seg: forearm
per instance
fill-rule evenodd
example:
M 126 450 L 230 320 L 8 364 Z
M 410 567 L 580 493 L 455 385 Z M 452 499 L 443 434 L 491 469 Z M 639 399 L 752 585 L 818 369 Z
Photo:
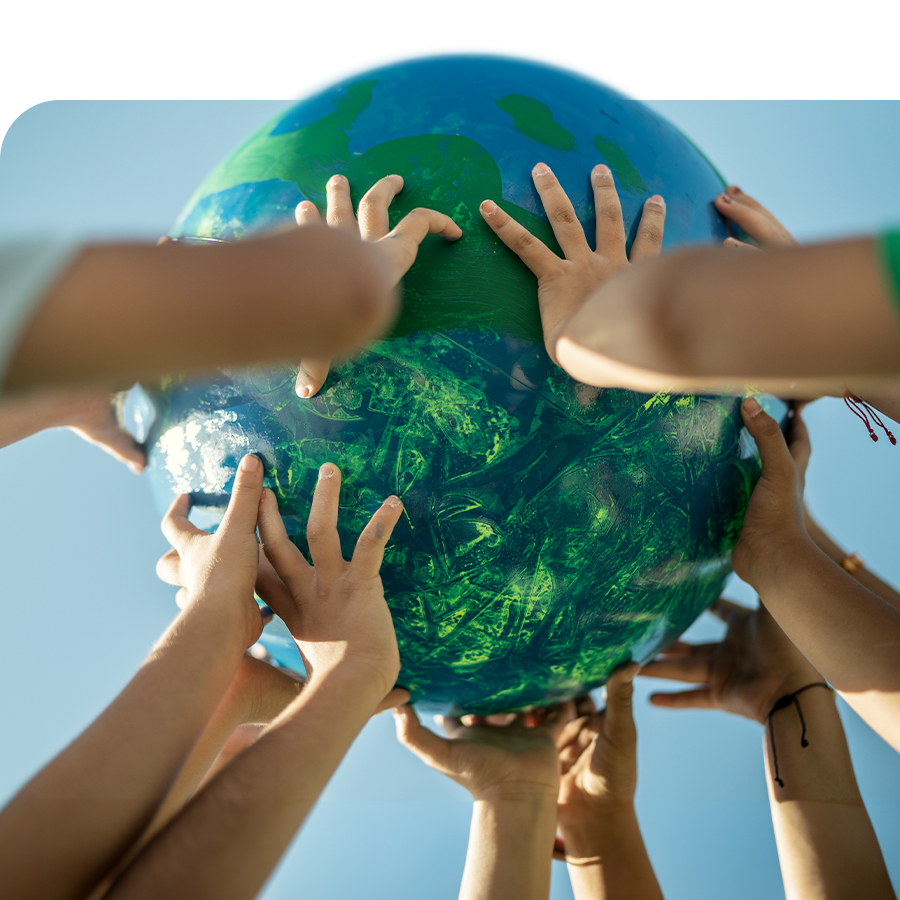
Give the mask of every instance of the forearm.
M 45 429 L 78 424 L 81 417 L 85 412 L 95 407 L 98 401 L 109 407 L 110 397 L 107 391 L 93 388 L 54 391 L 6 399 L 0 406 L 0 449 Z
M 551 863 L 556 824 L 556 796 L 539 795 L 518 800 L 501 800 L 494 802 L 479 799 L 474 804 L 466 862 L 459 897 L 463 900 L 543 900 L 549 895 Z
M 620 386 L 640 390 L 712 390 L 743 393 L 749 385 L 783 395 L 841 394 L 850 375 L 861 387 L 876 386 L 900 375 L 900 333 L 871 239 L 750 254 L 714 248 L 688 250 L 636 265 L 613 276 L 592 294 L 564 330 L 558 351 L 560 362 L 574 378 L 592 384 Z M 847 297 L 854 297 L 854 316 L 847 316 Z M 805 335 L 799 345 L 795 335 Z
M 821 674 L 871 726 L 896 749 L 900 749 L 900 675 L 896 663 L 897 648 L 900 644 L 900 611 L 864 587 L 831 561 L 807 537 L 780 545 L 768 561 L 758 563 L 747 578 L 787 636 Z
M 364 245 L 333 229 L 312 226 L 299 231 L 233 245 L 188 246 L 170 243 L 163 246 L 110 245 L 87 248 L 49 293 L 22 338 L 7 373 L 5 389 L 25 389 L 94 382 L 126 388 L 136 380 L 187 370 L 200 371 L 220 366 L 348 352 L 376 331 L 388 313 L 386 274 Z
M 577 824 L 560 823 L 560 829 L 564 840 L 568 870 L 576 900 L 661 900 L 662 893 L 644 844 L 633 805 L 589 818 L 585 817 Z
M 253 897 L 258 893 L 340 762 L 381 698 L 375 696 L 370 682 L 336 673 L 308 686 L 262 736 L 210 782 L 146 848 L 116 882 L 108 896 L 132 899 L 177 896 L 216 900 Z
M 232 679 L 243 650 L 225 621 L 188 609 L 175 621 L 132 681 L 91 726 L 29 782 L 0 814 L 0 877 L 9 892 L 19 898 L 83 897 L 109 870 L 148 825 Z
M 883 581 L 863 565 L 851 574 L 854 579 L 864 587 L 894 607 L 900 610 L 900 594 L 894 588 Z M 849 554 L 842 548 L 813 520 L 807 515 L 806 522 L 806 528 L 810 537 L 823 553 L 833 562 L 840 566 Z
M 859 793 L 843 728 L 832 693 L 817 686 L 797 695 L 802 710 L 805 730 L 794 704 L 775 711 L 764 738 L 767 777 L 773 823 L 787 900 L 863 897 L 874 899 L 894 897 L 877 839 Z M 776 750 L 778 775 L 784 786 L 775 781 Z M 808 743 L 804 748 L 801 742 L 804 735 Z

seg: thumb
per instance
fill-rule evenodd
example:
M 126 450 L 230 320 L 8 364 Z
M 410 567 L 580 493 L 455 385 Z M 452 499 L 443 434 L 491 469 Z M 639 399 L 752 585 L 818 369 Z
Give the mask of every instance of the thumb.
M 741 404 L 741 412 L 744 424 L 756 443 L 761 457 L 764 476 L 775 477 L 794 477 L 794 466 L 785 439 L 777 422 L 765 412 L 755 398 L 749 397 Z
M 614 743 L 618 743 L 634 739 L 635 731 L 633 716 L 633 681 L 640 668 L 639 664 L 633 662 L 611 675 L 607 682 L 607 701 L 604 717 L 603 730 Z
M 410 705 L 404 705 L 392 709 L 398 741 L 425 762 L 429 766 L 446 773 L 451 742 L 433 733 L 422 725 L 416 713 Z
M 237 470 L 230 500 L 220 528 L 229 531 L 233 529 L 243 533 L 255 531 L 263 485 L 263 464 L 257 456 L 251 454 L 243 457 Z
M 410 698 L 409 692 L 405 688 L 394 687 L 379 704 L 375 711 L 375 715 L 389 709 L 394 709 L 409 702 Z

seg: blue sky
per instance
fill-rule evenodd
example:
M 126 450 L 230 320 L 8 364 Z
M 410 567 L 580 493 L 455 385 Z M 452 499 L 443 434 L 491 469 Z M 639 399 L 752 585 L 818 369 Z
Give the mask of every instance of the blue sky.
M 0 570 L 0 713 L 7 725 L 0 751 L 0 798 L 8 797 L 24 779 L 82 729 L 122 687 L 175 612 L 174 591 L 156 581 L 152 566 L 166 548 L 147 484 L 70 434 L 54 431 L 2 451 L 0 535 L 4 563 Z M 232 102 L 56 102 L 33 107 L 12 126 L 0 150 L 0 238 L 26 233 L 153 240 L 169 226 L 199 181 L 237 142 L 307 88 L 301 78 L 285 100 Z M 689 134 L 727 177 L 771 207 L 802 241 L 869 232 L 898 219 L 900 102 L 792 102 L 662 101 L 650 104 Z M 654 864 L 668 898 L 777 898 L 781 890 L 763 778 L 760 726 L 718 713 L 665 711 L 648 707 L 646 681 L 636 691 L 640 765 L 638 812 Z M 368 725 L 263 896 L 268 898 L 295 897 L 298 883 L 320 899 L 456 897 L 465 851 L 470 805 L 467 794 L 395 744 L 391 719 L 383 715 Z M 894 583 L 900 582 L 900 556 L 895 552 L 900 447 L 871 443 L 862 425 L 837 401 L 821 401 L 807 412 L 815 450 L 808 479 L 808 504 L 837 539 Z M 900 760 L 850 712 L 843 708 L 859 779 L 894 878 L 900 874 Z M 564 870 L 555 867 L 553 898 L 571 897 Z M 716 634 L 715 625 L 701 620 L 693 634 Z

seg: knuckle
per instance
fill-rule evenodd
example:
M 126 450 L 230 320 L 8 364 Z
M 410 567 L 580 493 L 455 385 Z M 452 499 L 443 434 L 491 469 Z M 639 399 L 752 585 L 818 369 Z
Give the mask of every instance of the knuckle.
M 577 225 L 580 229 L 581 224 L 572 207 L 565 205 L 556 208 L 553 213 L 553 218 L 562 225 L 571 226 Z
M 617 205 L 605 204 L 598 208 L 596 213 L 598 220 L 605 224 L 616 225 L 620 223 L 621 219 L 621 210 Z

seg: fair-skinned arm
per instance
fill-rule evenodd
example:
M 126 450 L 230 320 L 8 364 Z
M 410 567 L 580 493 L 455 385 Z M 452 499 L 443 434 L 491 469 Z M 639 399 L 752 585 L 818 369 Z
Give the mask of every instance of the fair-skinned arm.
M 100 882 L 149 824 L 233 680 L 246 648 L 258 638 L 263 622 L 253 597 L 257 552 L 255 525 L 262 483 L 262 464 L 254 457 L 243 458 L 223 524 L 214 536 L 187 523 L 187 498 L 182 495 L 173 504 L 163 524 L 164 532 L 179 548 L 189 576 L 186 606 L 156 645 L 145 663 L 117 698 L 78 738 L 28 782 L 0 813 L 0 880 L 12 897 L 40 900 L 84 897 Z M 209 563 L 220 556 L 229 562 L 213 566 Z
M 872 239 L 800 247 L 785 226 L 762 205 L 733 185 L 714 200 L 717 211 L 746 232 L 766 253 L 732 253 L 718 248 L 685 250 L 621 273 L 597 286 L 559 333 L 559 362 L 575 378 L 590 384 L 645 390 L 745 392 L 748 385 L 787 397 L 840 396 L 848 386 L 894 418 L 900 415 L 900 403 L 893 395 L 900 380 L 900 326 Z M 750 245 L 728 238 L 725 247 L 746 248 Z
M 87 246 L 49 291 L 22 336 L 2 384 L 5 392 L 95 383 L 113 390 L 128 388 L 135 381 L 184 371 L 203 372 L 217 367 L 302 358 L 320 358 L 352 352 L 388 328 L 397 311 L 397 270 L 408 270 L 424 237 L 431 232 L 456 234 L 459 230 L 446 215 L 420 208 L 409 215 L 381 241 L 366 244 L 346 230 L 310 225 L 232 244 L 189 245 L 167 240 L 160 245 L 112 244 Z
M 754 587 L 769 612 L 796 647 L 849 704 L 877 732 L 896 749 L 900 751 L 900 674 L 895 649 L 900 641 L 900 611 L 867 588 L 836 564 L 813 541 L 805 529 L 802 496 L 804 475 L 810 452 L 809 437 L 800 417 L 795 414 L 792 443 L 789 448 L 777 424 L 752 398 L 740 407 L 744 423 L 759 448 L 763 466 L 762 476 L 753 492 L 744 521 L 741 536 L 733 551 L 734 572 Z
M 388 211 L 391 201 L 404 187 L 403 177 L 392 174 L 381 179 L 363 195 L 359 204 L 358 217 L 354 215 L 348 179 L 341 175 L 335 175 L 326 183 L 326 222 L 331 227 L 344 230 L 365 242 L 371 242 L 379 249 L 386 248 L 394 241 L 397 230 L 404 227 L 405 219 L 392 231 L 389 224 Z M 306 398 L 315 395 L 325 382 L 331 365 L 331 356 L 304 356 L 298 367 L 296 390 L 298 396 Z M 462 235 L 461 229 L 448 217 L 433 211 L 420 209 L 408 214 L 414 218 L 429 217 L 430 233 L 438 233 L 448 241 L 457 241 Z M 392 252 L 389 279 L 393 286 L 397 286 L 414 261 L 418 245 L 407 244 L 405 253 Z M 317 206 L 310 201 L 302 201 L 296 208 L 295 215 L 298 225 L 303 226 L 322 222 Z
M 637 778 L 636 733 L 632 710 L 633 680 L 638 670 L 635 663 L 611 675 L 607 683 L 607 706 L 598 713 L 589 700 L 582 716 L 566 725 L 557 741 L 561 770 L 558 818 L 570 880 L 577 900 L 661 900 L 662 893 L 644 844 L 634 807 Z
M 653 705 L 674 709 L 693 708 L 720 709 L 767 725 L 771 712 L 771 723 L 764 733 L 764 747 L 771 812 L 787 900 L 802 900 L 812 897 L 835 900 L 856 896 L 877 900 L 895 898 L 879 845 L 858 789 L 844 731 L 832 692 L 824 687 L 812 687 L 796 695 L 802 709 L 807 746 L 802 746 L 803 728 L 795 706 L 789 705 L 772 712 L 777 700 L 824 679 L 789 640 L 763 605 L 753 611 L 721 598 L 711 609 L 728 625 L 722 642 L 699 645 L 677 642 L 642 670 L 643 675 L 691 683 L 698 686 L 682 692 L 651 695 Z M 775 779 L 775 748 L 779 783 Z
M 96 445 L 138 474 L 147 465 L 145 452 L 132 436 L 118 424 L 113 407 L 113 399 L 107 389 L 84 387 L 71 389 L 60 389 L 15 395 L 0 402 L 0 449 L 48 428 L 67 427 L 87 441 Z
M 268 664 L 244 654 L 230 686 L 196 743 L 152 820 L 140 837 L 121 858 L 91 895 L 90 900 L 99 900 L 145 845 L 177 814 L 207 777 L 248 746 L 256 736 L 261 726 L 269 724 L 297 697 L 301 686 L 299 682 Z M 249 734 L 244 726 L 251 726 Z
M 574 707 L 566 703 L 548 710 L 542 726 L 527 727 L 528 714 L 517 715 L 507 725 L 490 725 L 484 717 L 445 718 L 442 723 L 448 738 L 443 738 L 423 726 L 410 705 L 394 709 L 398 740 L 431 767 L 463 786 L 473 797 L 473 811 L 466 861 L 459 895 L 462 900 L 544 900 L 549 895 L 551 862 L 556 822 L 556 807 L 559 784 L 559 768 L 554 742 Z M 469 718 L 473 724 L 463 724 Z
M 363 725 L 376 710 L 408 699 L 408 693 L 394 687 L 400 664 L 393 625 L 379 574 L 385 546 L 403 508 L 397 497 L 388 498 L 361 534 L 351 562 L 344 561 L 336 528 L 340 479 L 338 468 L 328 463 L 321 468 L 307 531 L 313 566 L 288 539 L 272 492 L 265 490 L 259 508 L 259 532 L 270 567 L 262 567 L 256 590 L 293 632 L 309 675 L 309 684 L 260 737 L 212 779 L 144 849 L 120 877 L 107 896 L 113 899 L 188 895 L 192 900 L 253 897 L 258 893 Z

